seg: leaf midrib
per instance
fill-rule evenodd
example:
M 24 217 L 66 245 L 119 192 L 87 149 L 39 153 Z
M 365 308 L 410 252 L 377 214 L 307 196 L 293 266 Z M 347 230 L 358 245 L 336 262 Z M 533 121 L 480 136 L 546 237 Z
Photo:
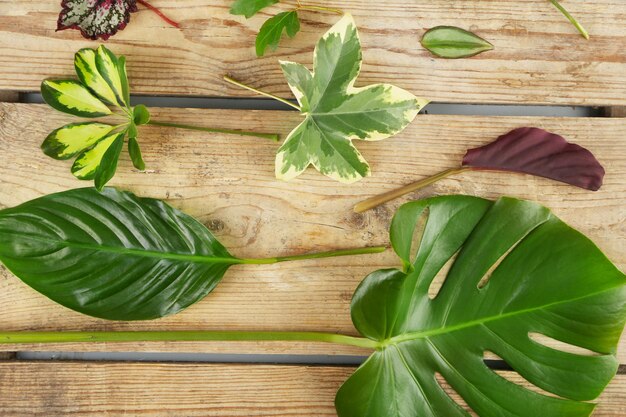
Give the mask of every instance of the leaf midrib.
M 30 239 L 53 244 L 58 244 L 64 247 L 112 253 L 141 257 L 162 259 L 189 262 L 193 263 L 216 264 L 230 264 L 232 265 L 245 263 L 240 259 L 232 257 L 216 257 L 204 255 L 182 254 L 170 252 L 163 252 L 152 250 L 109 246 L 105 245 L 75 242 L 61 239 L 57 240 L 34 235 L 22 234 L 22 236 L 26 236 Z
M 427 339 L 433 336 L 450 333 L 485 324 L 491 322 L 506 319 L 518 315 L 526 314 L 545 309 L 555 306 L 572 302 L 599 295 L 606 292 L 611 291 L 626 284 L 621 283 L 596 292 L 587 294 L 583 296 L 546 304 L 531 308 L 519 310 L 495 316 L 491 316 L 452 326 L 442 327 L 425 331 L 417 332 L 407 333 L 390 338 L 380 342 L 380 348 L 384 348 L 401 343 L 421 339 Z

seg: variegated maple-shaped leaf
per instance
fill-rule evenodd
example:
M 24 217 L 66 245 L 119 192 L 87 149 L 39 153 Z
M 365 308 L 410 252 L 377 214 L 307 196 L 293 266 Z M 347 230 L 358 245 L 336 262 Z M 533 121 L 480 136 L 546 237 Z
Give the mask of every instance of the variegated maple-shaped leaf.
M 62 0 L 61 4 L 62 10 L 59 16 L 57 24 L 57 31 L 68 29 L 78 29 L 85 38 L 95 40 L 99 38 L 106 40 L 120 30 L 124 29 L 130 19 L 130 14 L 137 11 L 136 0 Z
M 419 99 L 409 92 L 389 84 L 376 84 L 361 88 L 353 87 L 360 72 L 362 60 L 361 46 L 356 25 L 351 15 L 347 14 L 322 37 L 316 47 L 314 57 L 314 72 L 309 71 L 304 65 L 291 62 L 281 62 L 284 74 L 301 107 L 305 120 L 292 131 L 278 152 L 276 160 L 276 177 L 288 181 L 301 174 L 311 164 L 323 174 L 344 183 L 352 183 L 370 174 L 370 167 L 353 144 L 352 139 L 371 140 L 381 140 L 396 134 L 413 121 L 420 109 L 429 102 L 424 99 Z

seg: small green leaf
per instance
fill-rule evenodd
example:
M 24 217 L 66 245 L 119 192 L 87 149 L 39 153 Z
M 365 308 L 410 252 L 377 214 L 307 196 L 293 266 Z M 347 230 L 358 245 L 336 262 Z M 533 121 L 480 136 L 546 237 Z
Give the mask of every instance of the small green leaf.
M 281 62 L 282 68 L 292 91 L 300 104 L 304 119 L 290 134 L 279 150 L 276 159 L 276 175 L 278 179 L 289 180 L 295 178 L 312 165 L 323 174 L 344 183 L 352 183 L 370 174 L 369 166 L 351 141 L 355 139 L 372 141 L 385 139 L 398 133 L 414 120 L 420 109 L 427 104 L 427 100 L 419 99 L 407 91 L 389 84 L 377 84 L 359 88 L 353 87 L 361 70 L 362 53 L 356 25 L 351 15 L 347 14 L 319 40 L 314 52 L 314 73 L 298 63 Z
M 71 170 L 74 176 L 82 180 L 91 180 L 96 177 L 96 173 L 108 149 L 114 144 L 117 139 L 123 139 L 125 133 L 111 133 L 100 141 L 92 148 L 80 154 L 74 163 Z
M 391 242 L 398 256 L 414 268 L 406 272 L 396 269 L 378 270 L 367 276 L 355 292 L 351 305 L 352 320 L 359 333 L 378 344 L 378 348 L 338 391 L 335 403 L 339 417 L 395 417 L 416 416 L 469 417 L 461 403 L 445 392 L 437 378 L 443 379 L 477 415 L 484 417 L 521 416 L 561 417 L 588 417 L 596 405 L 588 402 L 597 398 L 616 373 L 619 363 L 615 355 L 626 318 L 626 278 L 590 240 L 558 219 L 547 208 L 535 203 L 503 197 L 496 202 L 468 196 L 443 196 L 404 204 L 395 214 L 391 228 Z M 529 383 L 552 394 L 546 395 L 504 379 L 487 366 L 484 359 L 485 352 L 493 352 Z M 531 338 L 533 332 L 594 352 L 588 355 L 546 345 Z M 448 271 L 436 296 L 429 295 L 432 283 L 443 270 Z M 422 237 L 417 244 L 413 242 L 416 232 Z
M 275 4 L 279 2 L 279 0 L 236 0 L 231 7 L 230 13 L 234 15 L 242 15 L 248 18 L 252 17 L 261 10 L 265 8 Z
M 116 171 L 119 157 L 123 148 L 124 140 L 124 135 L 120 133 L 104 154 L 95 174 L 95 186 L 97 190 L 101 192 L 106 184 L 112 179 Z
M 124 56 L 120 56 L 118 59 L 118 69 L 121 82 L 122 86 L 124 99 L 128 106 L 130 104 L 130 88 L 127 74 L 126 65 L 126 60 Z
M 81 117 L 100 117 L 112 114 L 111 110 L 101 101 L 90 92 L 87 88 L 77 81 L 71 80 L 44 80 L 41 85 L 41 93 L 44 100 L 47 104 L 59 111 L 69 114 Z
M 422 38 L 421 42 L 422 46 L 438 57 L 452 59 L 470 57 L 478 54 L 493 49 L 493 45 L 482 38 L 470 32 L 457 27 L 447 26 L 438 26 L 427 31 Z
M 268 47 L 273 51 L 277 49 L 284 30 L 291 39 L 300 31 L 300 23 L 297 11 L 286 12 L 280 13 L 266 21 L 261 28 L 256 39 L 256 52 L 257 56 L 263 56 Z
M 135 123 L 131 121 L 128 126 L 127 130 L 129 137 L 134 137 L 135 139 L 138 135 L 138 131 L 137 127 Z
M 100 45 L 96 51 L 96 55 L 95 60 L 98 71 L 114 93 L 118 105 L 122 107 L 127 107 L 129 103 L 126 103 L 125 90 L 122 80 L 117 57 L 109 50 L 104 45 Z
M 101 99 L 111 105 L 117 105 L 117 98 L 109 85 L 100 74 L 96 65 L 96 53 L 94 49 L 86 48 L 78 51 L 75 55 L 74 65 L 78 77 L 82 84 L 88 88 Z
M 141 150 L 136 137 L 130 136 L 128 143 L 128 150 L 133 164 L 136 169 L 143 171 L 145 170 L 145 164 L 143 160 Z
M 150 114 L 148 110 L 145 105 L 141 104 L 138 105 L 133 108 L 133 113 L 134 123 L 139 126 L 139 125 L 143 125 L 147 124 L 150 120 Z
M 47 155 L 55 159 L 63 160 L 68 159 L 89 148 L 110 133 L 115 127 L 110 125 L 94 122 L 71 123 L 51 132 L 41 145 L 43 152 Z

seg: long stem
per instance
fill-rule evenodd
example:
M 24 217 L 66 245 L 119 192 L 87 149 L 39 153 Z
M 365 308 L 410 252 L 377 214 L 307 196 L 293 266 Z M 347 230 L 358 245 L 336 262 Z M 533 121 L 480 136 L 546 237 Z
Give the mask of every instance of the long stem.
M 248 90 L 256 93 L 273 99 L 283 103 L 301 112 L 300 106 L 294 104 L 287 100 L 269 93 L 259 90 L 247 85 L 240 82 L 228 76 L 224 76 L 224 80 L 232 84 Z
M 383 246 L 378 246 L 374 247 L 371 247 L 352 249 L 331 251 L 318 253 L 290 256 L 269 258 L 257 259 L 239 259 L 239 264 L 273 264 L 283 262 L 313 259 L 319 259 L 335 257 L 368 254 L 372 254 L 384 252 L 387 248 Z
M 164 14 L 157 8 L 148 3 L 147 1 L 143 0 L 137 0 L 138 3 L 142 4 L 142 5 L 155 13 L 163 20 L 167 23 L 174 27 L 179 28 L 180 28 L 180 24 L 176 22 L 171 19 Z
M 269 139 L 278 142 L 280 138 L 278 134 L 268 134 L 228 129 L 212 128 L 201 127 L 197 126 L 174 123 L 165 122 L 161 122 L 150 120 L 147 124 L 158 126 L 178 128 L 183 129 L 200 131 L 214 133 L 233 134 L 231 135 L 248 136 Z
M 338 9 L 315 5 L 297 5 L 299 6 L 295 9 L 298 10 L 319 11 L 333 13 L 341 15 L 345 14 L 343 12 L 343 11 Z
M 469 168 L 456 168 L 446 170 L 436 175 L 408 185 L 368 199 L 357 204 L 354 208 L 355 212 L 360 213 L 374 208 L 387 202 L 423 188 L 451 175 L 457 174 L 469 170 Z
M 550 0 L 551 3 L 574 25 L 584 38 L 588 40 L 589 39 L 589 35 L 585 28 L 558 2 L 560 1 L 554 0 Z
M 378 342 L 368 339 L 337 334 L 312 332 L 257 332 L 235 331 L 143 331 L 99 332 L 0 332 L 0 344 L 52 343 L 117 342 L 176 341 L 180 342 L 201 341 L 301 341 L 321 342 L 375 349 L 380 346 Z

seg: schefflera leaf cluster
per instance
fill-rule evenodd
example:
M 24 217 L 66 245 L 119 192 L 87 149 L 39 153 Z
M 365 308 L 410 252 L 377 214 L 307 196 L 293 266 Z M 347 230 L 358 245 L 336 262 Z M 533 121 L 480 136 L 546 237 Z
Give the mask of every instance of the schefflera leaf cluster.
M 353 323 L 361 334 L 376 343 L 377 350 L 342 386 L 335 399 L 339 417 L 470 416 L 468 412 L 445 391 L 440 380 L 444 381 L 481 417 L 511 416 L 574 417 L 590 416 L 595 405 L 586 401 L 597 398 L 616 373 L 618 364 L 615 353 L 626 318 L 626 279 L 593 243 L 538 204 L 507 198 L 494 202 L 469 196 L 447 196 L 409 203 L 400 208 L 391 225 L 391 242 L 404 268 L 379 270 L 366 277 L 354 294 L 351 309 Z M 484 355 L 489 352 L 498 356 L 530 383 L 554 396 L 544 395 L 507 380 L 486 365 Z M 567 352 L 537 339 L 537 334 L 591 351 L 593 355 Z M 447 276 L 437 294 L 432 299 L 429 290 L 437 274 L 448 266 Z
M 79 80 L 44 80 L 41 85 L 41 92 L 45 102 L 55 109 L 68 114 L 84 118 L 99 118 L 109 116 L 117 117 L 120 123 L 110 124 L 99 121 L 92 121 L 72 123 L 59 128 L 50 133 L 41 146 L 44 153 L 53 158 L 63 160 L 76 158 L 71 170 L 74 176 L 82 180 L 93 180 L 97 189 L 101 190 L 114 174 L 127 136 L 128 138 L 128 150 L 134 166 L 143 171 L 145 167 L 137 139 L 137 126 L 147 124 L 150 119 L 149 111 L 142 104 L 131 108 L 129 86 L 124 56 L 117 57 L 103 45 L 95 49 L 82 49 L 75 54 L 74 65 Z

